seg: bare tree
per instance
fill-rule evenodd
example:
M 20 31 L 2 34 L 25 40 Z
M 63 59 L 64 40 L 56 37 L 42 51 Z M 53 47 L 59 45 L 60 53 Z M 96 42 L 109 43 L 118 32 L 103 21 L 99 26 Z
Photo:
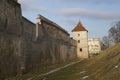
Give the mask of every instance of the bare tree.
M 114 25 L 114 26 L 109 29 L 109 38 L 115 43 L 116 43 L 120 42 L 120 21 L 118 22 Z
M 104 36 L 102 39 L 102 43 L 106 46 L 109 47 L 110 45 L 110 40 L 108 36 Z
M 120 20 L 116 25 L 117 34 L 118 40 L 119 43 L 120 41 Z

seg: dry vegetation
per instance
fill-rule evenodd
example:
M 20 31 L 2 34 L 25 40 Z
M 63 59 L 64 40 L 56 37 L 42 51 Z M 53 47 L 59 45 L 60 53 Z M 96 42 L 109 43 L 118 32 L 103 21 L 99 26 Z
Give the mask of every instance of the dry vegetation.
M 98 56 L 97 57 L 85 60 L 78 64 L 74 65 L 59 72 L 58 73 L 48 77 L 46 80 L 120 80 L 120 43 L 116 45 L 111 47 L 106 50 L 100 53 L 102 54 Z M 39 80 L 38 78 L 37 80 Z

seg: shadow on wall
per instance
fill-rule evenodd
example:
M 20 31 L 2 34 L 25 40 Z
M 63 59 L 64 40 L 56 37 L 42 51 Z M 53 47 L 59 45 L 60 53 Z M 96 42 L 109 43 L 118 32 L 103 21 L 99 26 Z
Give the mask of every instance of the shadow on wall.
M 29 71 L 34 70 L 40 68 L 41 66 L 50 65 L 57 63 L 63 62 L 71 60 L 76 59 L 77 55 L 76 54 L 76 41 L 72 40 L 67 32 L 58 25 L 42 16 L 40 16 L 41 22 L 38 26 L 30 21 L 23 17 L 22 18 L 20 3 L 19 5 L 16 1 L 18 0 L 1 0 L 0 5 L 0 13 L 1 11 L 0 18 L 0 79 L 4 80 L 2 78 L 14 76 L 20 73 L 31 72 Z
M 6 34 L 2 35 L 0 33 L 0 79 L 5 78 L 3 77 L 8 77 L 12 75 L 15 75 L 20 72 L 19 69 L 20 71 L 19 65 L 20 67 L 20 53 L 21 55 L 20 50 L 20 45 L 21 41 L 18 39 L 17 38 L 17 37 L 5 35 Z

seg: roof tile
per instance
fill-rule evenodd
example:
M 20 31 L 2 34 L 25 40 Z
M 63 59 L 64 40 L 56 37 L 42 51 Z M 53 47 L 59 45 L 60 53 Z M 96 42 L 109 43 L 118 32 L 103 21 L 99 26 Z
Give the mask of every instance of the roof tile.
M 87 31 L 87 29 L 85 29 L 85 28 L 80 21 L 79 21 L 77 25 L 72 31 L 72 32 L 77 31 Z

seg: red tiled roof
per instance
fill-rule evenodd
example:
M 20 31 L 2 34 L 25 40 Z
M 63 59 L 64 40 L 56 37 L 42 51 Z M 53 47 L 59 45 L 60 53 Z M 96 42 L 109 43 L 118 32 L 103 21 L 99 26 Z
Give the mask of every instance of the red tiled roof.
M 72 32 L 77 31 L 87 31 L 87 29 L 85 29 L 81 23 L 82 22 L 78 22 L 77 26 L 72 30 Z

